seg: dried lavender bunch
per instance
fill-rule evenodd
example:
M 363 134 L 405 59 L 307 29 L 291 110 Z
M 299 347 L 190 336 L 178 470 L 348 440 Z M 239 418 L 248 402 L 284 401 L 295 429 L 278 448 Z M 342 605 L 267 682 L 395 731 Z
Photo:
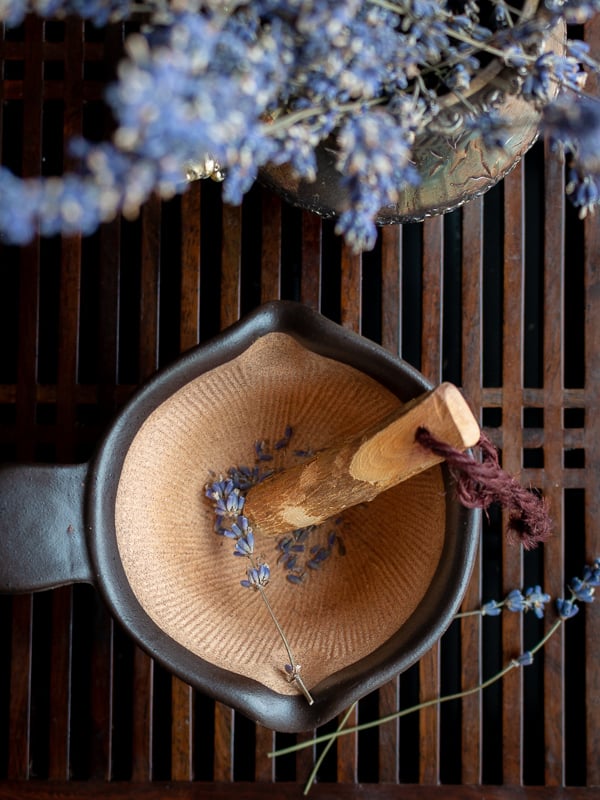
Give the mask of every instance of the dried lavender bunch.
M 306 180 L 315 179 L 315 148 L 330 136 L 335 136 L 339 170 L 350 197 L 350 206 L 338 219 L 337 229 L 355 250 L 372 248 L 377 234 L 372 217 L 381 206 L 394 202 L 400 189 L 418 181 L 411 158 L 417 136 L 434 127 L 442 99 L 451 95 L 465 111 L 470 111 L 469 87 L 486 57 L 497 57 L 514 72 L 515 91 L 543 113 L 542 126 L 555 146 L 570 153 L 568 192 L 583 215 L 600 203 L 600 167 L 595 144 L 600 134 L 599 101 L 581 97 L 584 74 L 599 68 L 582 41 L 570 42 L 565 53 L 541 52 L 541 41 L 558 19 L 581 24 L 600 10 L 600 0 L 542 0 L 531 20 L 503 0 L 364 0 L 255 0 L 243 1 L 155 0 L 140 4 L 126 0 L 0 0 L 0 21 L 17 25 L 28 11 L 48 16 L 75 13 L 100 25 L 145 13 L 143 31 L 129 35 L 117 80 L 105 97 L 117 124 L 112 140 L 102 143 L 72 142 L 72 155 L 79 160 L 79 171 L 56 178 L 22 180 L 4 169 L 0 169 L 0 236 L 16 244 L 28 242 L 38 229 L 45 235 L 91 232 L 120 212 L 131 218 L 154 191 L 166 198 L 186 189 L 185 175 L 203 154 L 210 154 L 214 176 L 225 175 L 224 200 L 238 204 L 254 181 L 261 165 L 288 163 Z M 493 107 L 467 117 L 466 124 L 482 131 L 487 140 L 501 146 L 511 132 Z M 551 101 L 558 86 L 568 93 L 557 103 Z

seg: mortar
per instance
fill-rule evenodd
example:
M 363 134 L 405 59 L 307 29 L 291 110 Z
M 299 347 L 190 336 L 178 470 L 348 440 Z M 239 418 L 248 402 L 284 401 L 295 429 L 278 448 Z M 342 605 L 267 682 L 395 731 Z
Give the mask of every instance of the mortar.
M 90 463 L 74 465 L 6 465 L 0 468 L 0 590 L 7 592 L 35 591 L 78 581 L 95 584 L 115 618 L 143 649 L 186 682 L 271 729 L 292 732 L 313 729 L 413 664 L 438 640 L 451 621 L 466 589 L 478 541 L 479 514 L 455 501 L 447 468 L 439 464 L 379 494 L 373 501 L 346 509 L 335 524 L 346 551 L 301 585 L 292 585 L 276 566 L 276 537 L 257 537 L 257 550 L 273 565 L 268 597 L 295 651 L 314 700 L 312 707 L 281 674 L 286 652 L 260 599 L 239 584 L 245 569 L 241 559 L 232 558 L 230 542 L 214 534 L 214 517 L 202 489 L 212 473 L 254 462 L 256 440 L 277 441 L 288 424 L 294 430 L 290 446 L 278 452 L 271 466 L 284 468 L 303 459 L 293 451 L 317 451 L 373 425 L 431 387 L 421 374 L 377 345 L 337 325 L 299 304 L 283 301 L 266 304 L 212 340 L 192 350 L 151 378 L 120 412 Z

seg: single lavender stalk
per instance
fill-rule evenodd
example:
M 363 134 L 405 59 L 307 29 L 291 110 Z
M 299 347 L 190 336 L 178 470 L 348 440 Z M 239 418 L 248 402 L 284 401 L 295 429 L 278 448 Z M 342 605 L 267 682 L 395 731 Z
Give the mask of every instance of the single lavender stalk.
M 405 709 L 394 712 L 381 718 L 318 736 L 308 740 L 277 750 L 266 753 L 269 758 L 290 754 L 309 747 L 336 739 L 340 737 L 370 729 L 388 723 L 415 712 L 438 704 L 465 697 L 483 690 L 502 678 L 514 668 L 522 665 L 516 657 L 501 670 L 486 680 L 475 686 L 459 692 L 425 701 Z
M 246 498 L 241 492 L 237 481 L 230 476 L 240 475 L 252 480 L 250 474 L 239 470 L 230 470 L 229 478 L 221 478 L 206 485 L 205 494 L 213 503 L 216 518 L 215 531 L 219 534 L 231 539 L 236 543 L 232 555 L 247 558 L 250 564 L 245 577 L 240 584 L 259 593 L 272 619 L 285 647 L 289 661 L 284 667 L 288 681 L 295 683 L 311 706 L 314 701 L 300 674 L 301 667 L 296 659 L 288 639 L 279 622 L 264 590 L 270 579 L 270 570 L 268 564 L 257 562 L 254 557 L 254 534 L 247 518 L 242 512 Z
M 269 612 L 286 649 L 290 663 L 285 665 L 285 669 L 288 674 L 288 679 L 293 682 L 298 686 L 305 697 L 309 705 L 313 705 L 314 701 L 308 689 L 302 679 L 299 673 L 301 668 L 296 660 L 288 640 L 275 614 L 262 585 L 258 587 L 262 598 Z
M 303 791 L 303 795 L 307 795 L 316 778 L 319 769 L 329 751 L 335 742 L 335 738 L 331 737 L 319 755 L 308 778 Z M 356 700 L 348 709 L 345 713 L 340 722 L 337 731 L 341 732 L 358 703 Z

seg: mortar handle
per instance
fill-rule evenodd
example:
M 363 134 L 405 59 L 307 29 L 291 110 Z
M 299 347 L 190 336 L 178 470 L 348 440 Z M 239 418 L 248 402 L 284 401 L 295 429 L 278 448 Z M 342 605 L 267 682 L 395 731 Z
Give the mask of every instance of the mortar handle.
M 88 465 L 22 465 L 2 464 L 0 468 L 0 592 L 11 593 L 32 592 L 78 582 L 95 582 L 87 550 L 84 519 L 84 494 Z

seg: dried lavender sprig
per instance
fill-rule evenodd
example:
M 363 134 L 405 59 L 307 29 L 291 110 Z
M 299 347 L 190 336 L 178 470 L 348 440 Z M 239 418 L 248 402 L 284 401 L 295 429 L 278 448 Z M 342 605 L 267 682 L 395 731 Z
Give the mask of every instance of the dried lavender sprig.
M 505 672 L 493 677 L 496 681 L 504 674 L 516 666 L 527 666 L 532 664 L 534 655 L 556 631 L 562 620 L 558 620 L 542 640 L 532 650 L 526 651 L 511 661 Z M 307 795 L 316 779 L 319 770 L 327 754 L 335 742 L 337 737 L 332 735 L 324 746 L 311 771 L 304 786 L 303 795 Z M 341 720 L 337 728 L 336 733 L 342 733 L 350 716 L 359 702 L 355 701 L 347 710 Z M 463 697 L 470 693 L 481 690 L 482 686 L 464 692 Z M 418 709 L 415 706 L 414 708 L 406 709 L 405 714 Z M 427 705 L 425 702 L 422 707 Z M 473 613 L 481 613 L 477 611 Z
M 497 673 L 481 683 L 466 690 L 425 701 L 405 709 L 400 710 L 375 720 L 363 723 L 330 733 L 320 735 L 305 741 L 267 753 L 267 756 L 271 758 L 289 754 L 319 744 L 333 740 L 343 736 L 373 728 L 398 719 L 414 712 L 455 699 L 460 699 L 483 690 L 502 678 L 513 669 L 522 665 L 516 656 Z M 553 632 L 563 619 L 556 622 Z
M 484 603 L 480 609 L 456 613 L 455 619 L 473 616 L 498 616 L 504 608 L 512 612 L 524 612 L 533 611 L 536 616 L 541 619 L 544 615 L 544 606 L 551 601 L 550 595 L 544 593 L 539 585 L 526 589 L 524 593 L 517 589 L 511 590 L 503 601 L 497 601 L 493 599 Z
M 215 532 L 235 541 L 233 555 L 247 558 L 251 566 L 247 571 L 247 578 L 241 581 L 242 586 L 258 591 L 270 615 L 281 638 L 290 662 L 283 667 L 289 681 L 296 684 L 311 706 L 314 701 L 300 674 L 300 665 L 296 659 L 288 639 L 272 608 L 265 590 L 270 578 L 270 571 L 267 563 L 258 563 L 254 557 L 254 534 L 247 518 L 241 513 L 245 499 L 238 486 L 232 477 L 237 472 L 233 469 L 228 472 L 228 478 L 219 478 L 207 484 L 205 488 L 205 494 L 213 503 L 216 519 Z
M 600 586 L 600 557 L 596 557 L 591 566 L 585 565 L 582 578 L 573 578 L 568 587 L 570 597 L 556 599 L 557 619 L 543 637 L 532 647 L 510 660 L 501 670 L 477 685 L 458 692 L 424 701 L 408 708 L 402 709 L 378 719 L 346 728 L 341 724 L 335 732 L 324 734 L 291 746 L 270 752 L 266 755 L 271 758 L 292 753 L 317 744 L 325 743 L 329 746 L 339 737 L 359 732 L 382 725 L 426 708 L 453 700 L 461 699 L 481 691 L 500 680 L 513 669 L 532 664 L 535 655 L 557 631 L 565 621 L 573 617 L 578 611 L 577 600 L 588 603 L 594 602 L 595 587 Z M 314 768 L 303 792 L 307 794 L 316 776 Z M 350 716 L 347 712 L 345 719 Z
M 280 636 L 286 649 L 290 663 L 285 665 L 285 670 L 289 676 L 288 679 L 299 687 L 309 705 L 313 704 L 314 700 L 300 675 L 301 666 L 297 662 L 287 638 L 275 614 L 262 585 L 258 589 Z
M 312 785 L 316 779 L 317 773 L 327 754 L 335 742 L 335 738 L 333 736 L 325 745 L 316 761 L 304 787 L 303 795 L 307 795 Z M 337 730 L 342 731 L 352 713 L 355 709 L 359 701 L 355 701 L 346 711 L 339 724 Z

